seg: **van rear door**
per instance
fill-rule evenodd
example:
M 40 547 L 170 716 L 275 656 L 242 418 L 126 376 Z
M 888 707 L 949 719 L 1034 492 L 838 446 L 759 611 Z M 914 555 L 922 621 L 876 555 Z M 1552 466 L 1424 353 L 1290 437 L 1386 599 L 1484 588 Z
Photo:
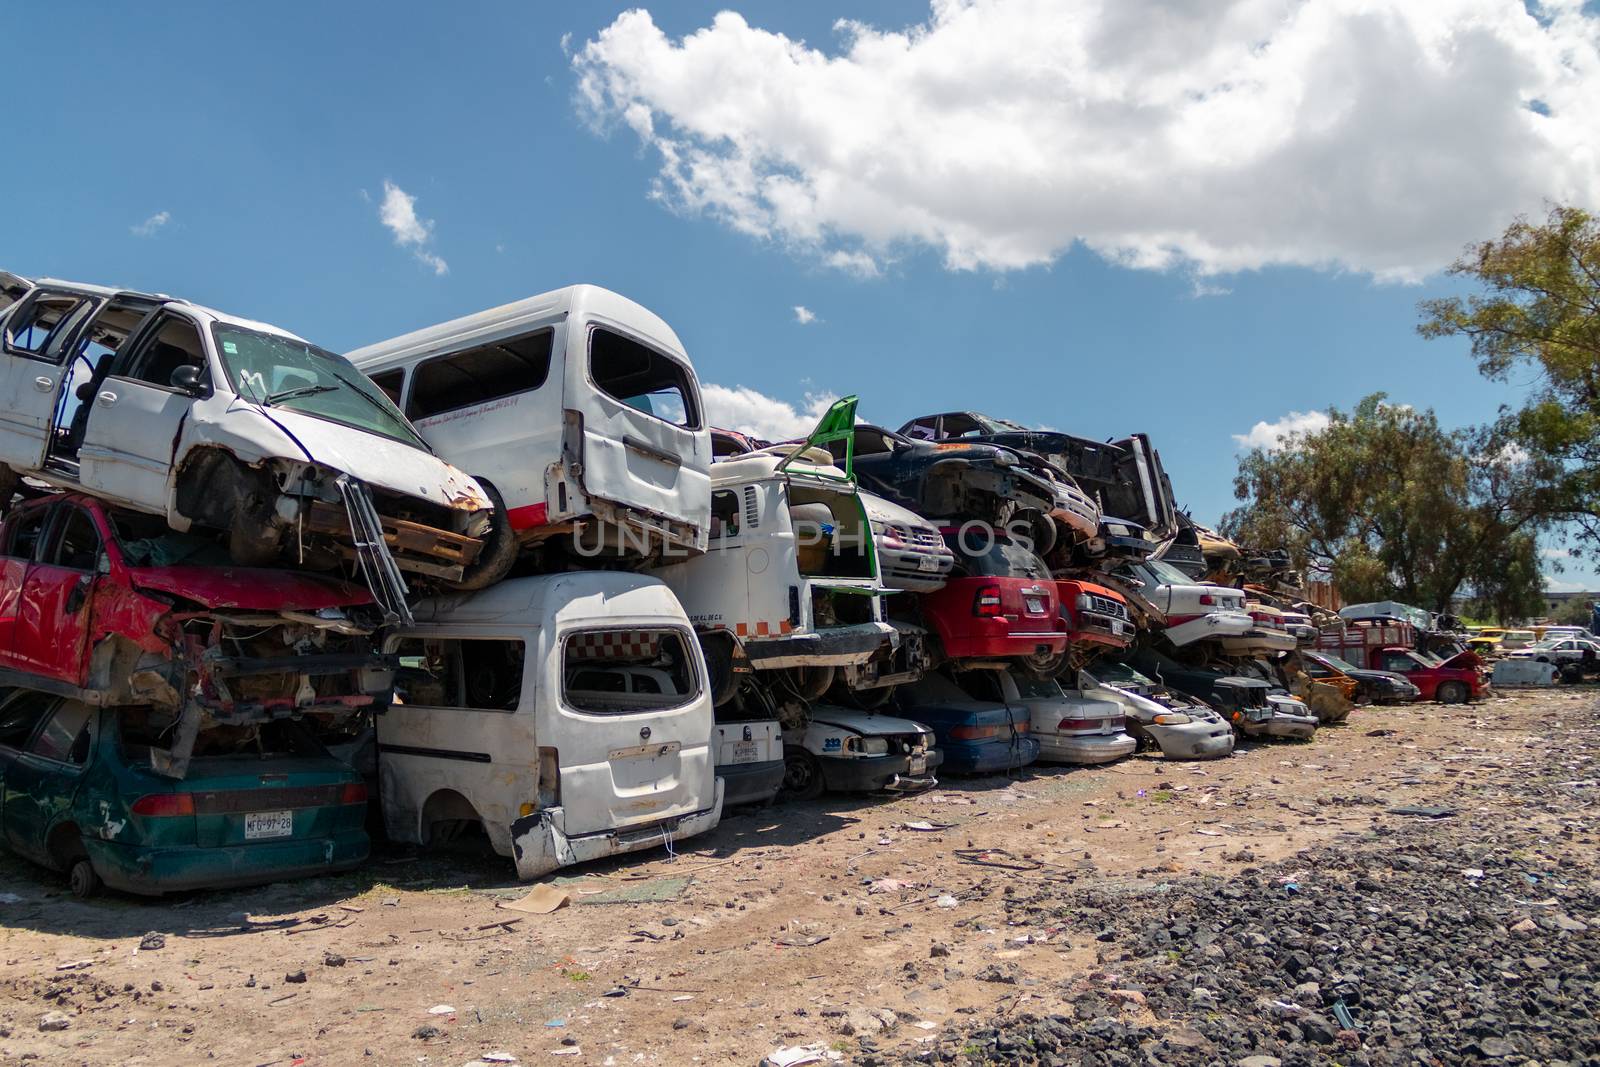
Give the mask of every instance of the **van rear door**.
M 574 322 L 569 327 L 565 408 L 582 416 L 582 481 L 586 494 L 621 506 L 693 527 L 693 548 L 704 550 L 710 498 L 710 436 L 705 426 L 698 383 L 687 361 L 638 335 L 609 324 Z
M 715 782 L 711 746 L 712 708 L 694 635 L 683 626 L 584 627 L 564 632 L 559 649 L 559 700 L 541 703 L 540 744 L 557 749 L 559 804 L 565 811 L 564 831 L 570 838 L 648 823 L 709 808 L 714 804 Z

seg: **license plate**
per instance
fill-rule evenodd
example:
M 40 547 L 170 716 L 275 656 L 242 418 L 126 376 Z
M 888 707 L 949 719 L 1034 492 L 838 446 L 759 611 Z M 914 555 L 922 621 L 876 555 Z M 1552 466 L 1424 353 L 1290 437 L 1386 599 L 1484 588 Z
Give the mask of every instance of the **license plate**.
M 1025 610 L 1031 614 L 1042 614 L 1045 610 L 1045 600 L 1039 597 L 1025 596 L 1024 598 Z
M 287 837 L 293 834 L 293 811 L 279 811 L 277 812 L 245 813 L 245 840 Z
M 925 572 L 933 572 L 939 570 L 939 558 L 931 556 L 923 556 L 917 560 L 917 570 Z
M 1115 636 L 1120 636 L 1123 632 L 1123 623 L 1119 620 L 1112 620 L 1110 624 L 1110 632 Z
M 912 775 L 919 775 L 925 773 L 927 768 L 927 760 L 925 755 L 917 755 L 910 757 L 909 762 L 908 773 Z
M 755 762 L 759 755 L 758 745 L 754 742 L 735 742 L 732 747 L 732 762 L 737 763 Z

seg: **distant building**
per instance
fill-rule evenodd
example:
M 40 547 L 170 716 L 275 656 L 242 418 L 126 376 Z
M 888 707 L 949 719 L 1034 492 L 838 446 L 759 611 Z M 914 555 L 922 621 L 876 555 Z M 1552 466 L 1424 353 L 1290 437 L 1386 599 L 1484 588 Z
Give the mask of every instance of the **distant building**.
M 1560 592 L 1548 590 L 1543 594 L 1547 613 L 1552 614 L 1561 607 L 1575 599 L 1586 603 L 1595 602 L 1600 602 L 1600 591 L 1580 591 Z

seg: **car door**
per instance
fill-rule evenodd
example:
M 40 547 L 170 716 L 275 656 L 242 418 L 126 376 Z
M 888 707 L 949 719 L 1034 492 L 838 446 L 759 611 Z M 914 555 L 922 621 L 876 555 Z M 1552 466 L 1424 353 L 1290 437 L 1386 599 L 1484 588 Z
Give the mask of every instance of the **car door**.
M 98 531 L 90 514 L 77 504 L 63 502 L 52 508 L 44 537 L 26 574 L 14 631 L 12 658 L 18 669 L 81 687 L 87 678 L 87 643 L 95 589 L 105 556 Z
M 9 311 L 0 330 L 0 461 L 21 472 L 42 468 L 48 450 L 53 419 L 66 376 L 62 365 L 67 351 L 66 340 L 92 309 L 95 300 L 78 294 L 35 290 Z
M 12 774 L 13 767 L 51 706 L 52 698 L 43 694 L 27 691 L 18 691 L 9 699 L 0 703 L 0 836 L 3 836 L 3 821 L 7 795 L 13 784 L 22 779 Z
M 94 709 L 85 703 L 37 694 L 27 694 L 48 704 L 44 720 L 5 771 L 5 801 L 0 813 L 8 846 L 18 853 L 48 863 L 48 834 L 57 821 L 69 811 L 79 779 L 91 753 Z
M 659 821 L 711 806 L 714 775 L 711 747 L 712 715 L 692 634 L 674 626 L 589 628 L 565 632 L 557 658 L 559 674 L 555 691 L 539 701 L 539 744 L 558 751 L 561 806 L 565 813 L 564 833 L 573 837 Z M 638 692 L 621 680 L 631 672 L 622 668 L 651 664 L 655 693 Z M 575 683 L 597 676 L 615 679 L 603 689 L 579 689 Z
M 14 653 L 17 627 L 26 576 L 38 549 L 45 525 L 52 509 L 49 505 L 32 504 L 14 508 L 0 532 L 0 668 L 15 668 Z
M 160 513 L 167 512 L 167 486 L 180 429 L 198 395 L 210 395 L 209 362 L 200 324 L 180 312 L 165 309 L 118 353 L 109 373 L 93 396 L 80 451 L 80 484 L 110 499 Z M 174 373 L 185 367 L 199 368 L 202 383 L 198 392 L 172 384 Z

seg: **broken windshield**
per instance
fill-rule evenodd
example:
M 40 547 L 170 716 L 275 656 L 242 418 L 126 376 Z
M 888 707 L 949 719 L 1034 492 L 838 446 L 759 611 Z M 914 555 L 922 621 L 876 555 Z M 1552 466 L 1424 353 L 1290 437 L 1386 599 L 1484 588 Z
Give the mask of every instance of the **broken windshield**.
M 376 434 L 425 451 L 427 447 L 386 395 L 343 357 L 296 339 L 218 323 L 213 328 L 228 380 L 240 396 L 265 406 L 277 406 Z

